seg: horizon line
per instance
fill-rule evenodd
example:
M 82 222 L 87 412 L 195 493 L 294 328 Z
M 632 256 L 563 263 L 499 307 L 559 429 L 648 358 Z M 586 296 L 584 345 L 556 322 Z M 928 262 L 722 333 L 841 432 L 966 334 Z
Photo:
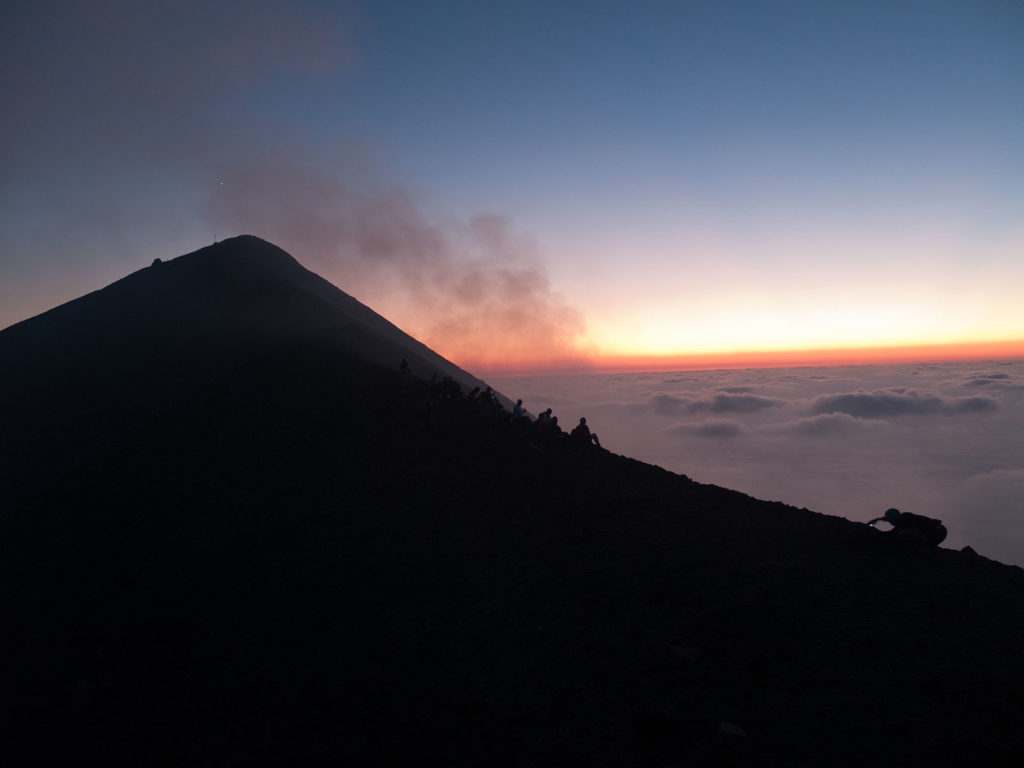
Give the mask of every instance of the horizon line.
M 771 368 L 834 367 L 858 365 L 882 365 L 1024 359 L 1024 339 L 1010 341 L 982 342 L 797 350 L 770 350 L 683 354 L 596 355 L 591 357 L 563 358 L 529 364 L 493 366 L 459 362 L 460 367 L 476 372 L 480 375 L 503 376 L 512 378 L 542 375 L 557 375 L 661 372 L 683 370 L 723 370 Z

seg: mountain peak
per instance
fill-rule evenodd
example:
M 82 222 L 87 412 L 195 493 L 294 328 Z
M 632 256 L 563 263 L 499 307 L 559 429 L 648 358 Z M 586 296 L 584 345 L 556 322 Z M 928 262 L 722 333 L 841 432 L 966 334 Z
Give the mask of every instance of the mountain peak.
M 174 263 L 180 266 L 201 267 L 232 267 L 255 271 L 269 271 L 276 274 L 297 269 L 306 271 L 296 259 L 279 247 L 254 235 L 244 234 L 219 241 L 193 252 L 176 258 L 168 262 L 155 262 L 153 266 L 161 266 L 166 263 Z
M 204 382 L 267 352 L 291 345 L 326 344 L 340 358 L 396 370 L 404 358 L 415 376 L 425 379 L 451 377 L 467 390 L 485 383 L 453 364 L 351 296 L 309 270 L 281 248 L 253 235 L 237 236 L 139 270 L 109 285 L 0 332 L 0 368 L 21 373 L 0 383 L 0 397 L 9 402 L 40 401 L 35 416 L 57 426 L 77 410 L 108 414 L 126 410 L 123 404 L 145 386 L 167 389 L 171 381 L 180 390 L 206 387 Z M 80 383 L 70 394 L 56 395 L 68 380 Z M 41 392 L 51 393 L 57 400 L 42 398 Z

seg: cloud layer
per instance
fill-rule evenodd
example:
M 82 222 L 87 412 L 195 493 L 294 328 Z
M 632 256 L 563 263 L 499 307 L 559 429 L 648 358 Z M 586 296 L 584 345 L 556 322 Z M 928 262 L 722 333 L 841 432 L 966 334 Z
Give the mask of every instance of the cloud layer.
M 998 401 L 989 397 L 943 397 L 931 392 L 924 392 L 903 388 L 870 392 L 861 392 L 824 396 L 817 399 L 813 406 L 815 413 L 845 413 L 858 418 L 889 418 L 903 416 L 951 415 L 966 413 L 979 413 L 998 410 Z M 976 385 L 977 378 L 968 385 Z
M 568 422 L 585 415 L 608 449 L 654 463 L 698 480 L 864 522 L 891 506 L 941 518 L 950 530 L 947 547 L 973 546 L 977 551 L 1005 562 L 1024 563 L 1024 362 L 996 362 L 985 365 L 959 364 L 695 372 L 670 374 L 628 374 L 495 380 L 499 389 L 536 410 L 551 406 Z

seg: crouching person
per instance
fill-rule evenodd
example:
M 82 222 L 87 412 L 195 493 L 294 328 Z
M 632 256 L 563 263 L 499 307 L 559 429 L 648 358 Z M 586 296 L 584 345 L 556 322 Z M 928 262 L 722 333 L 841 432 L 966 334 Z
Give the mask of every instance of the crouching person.
M 937 546 L 944 541 L 947 535 L 947 530 L 940 520 L 916 514 L 900 512 L 897 508 L 889 508 L 883 516 L 870 521 L 868 525 L 873 527 L 876 523 L 884 521 L 892 525 L 891 533 L 904 537 L 916 540 L 931 546 Z

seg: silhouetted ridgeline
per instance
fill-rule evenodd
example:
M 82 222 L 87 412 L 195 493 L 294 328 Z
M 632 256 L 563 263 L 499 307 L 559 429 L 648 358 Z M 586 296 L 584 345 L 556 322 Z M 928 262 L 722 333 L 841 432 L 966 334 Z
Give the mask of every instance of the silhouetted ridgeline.
M 243 236 L 137 272 L 116 284 L 0 332 L 2 382 L 3 702 L 16 735 L 3 749 L 72 750 L 79 759 L 117 764 L 306 765 L 1017 765 L 1023 756 L 1023 572 L 963 552 L 909 549 L 861 525 L 716 488 L 595 448 L 539 445 L 502 413 L 430 383 L 435 373 L 462 382 L 462 392 L 483 385 L 263 241 Z M 398 371 L 404 356 L 414 375 Z

